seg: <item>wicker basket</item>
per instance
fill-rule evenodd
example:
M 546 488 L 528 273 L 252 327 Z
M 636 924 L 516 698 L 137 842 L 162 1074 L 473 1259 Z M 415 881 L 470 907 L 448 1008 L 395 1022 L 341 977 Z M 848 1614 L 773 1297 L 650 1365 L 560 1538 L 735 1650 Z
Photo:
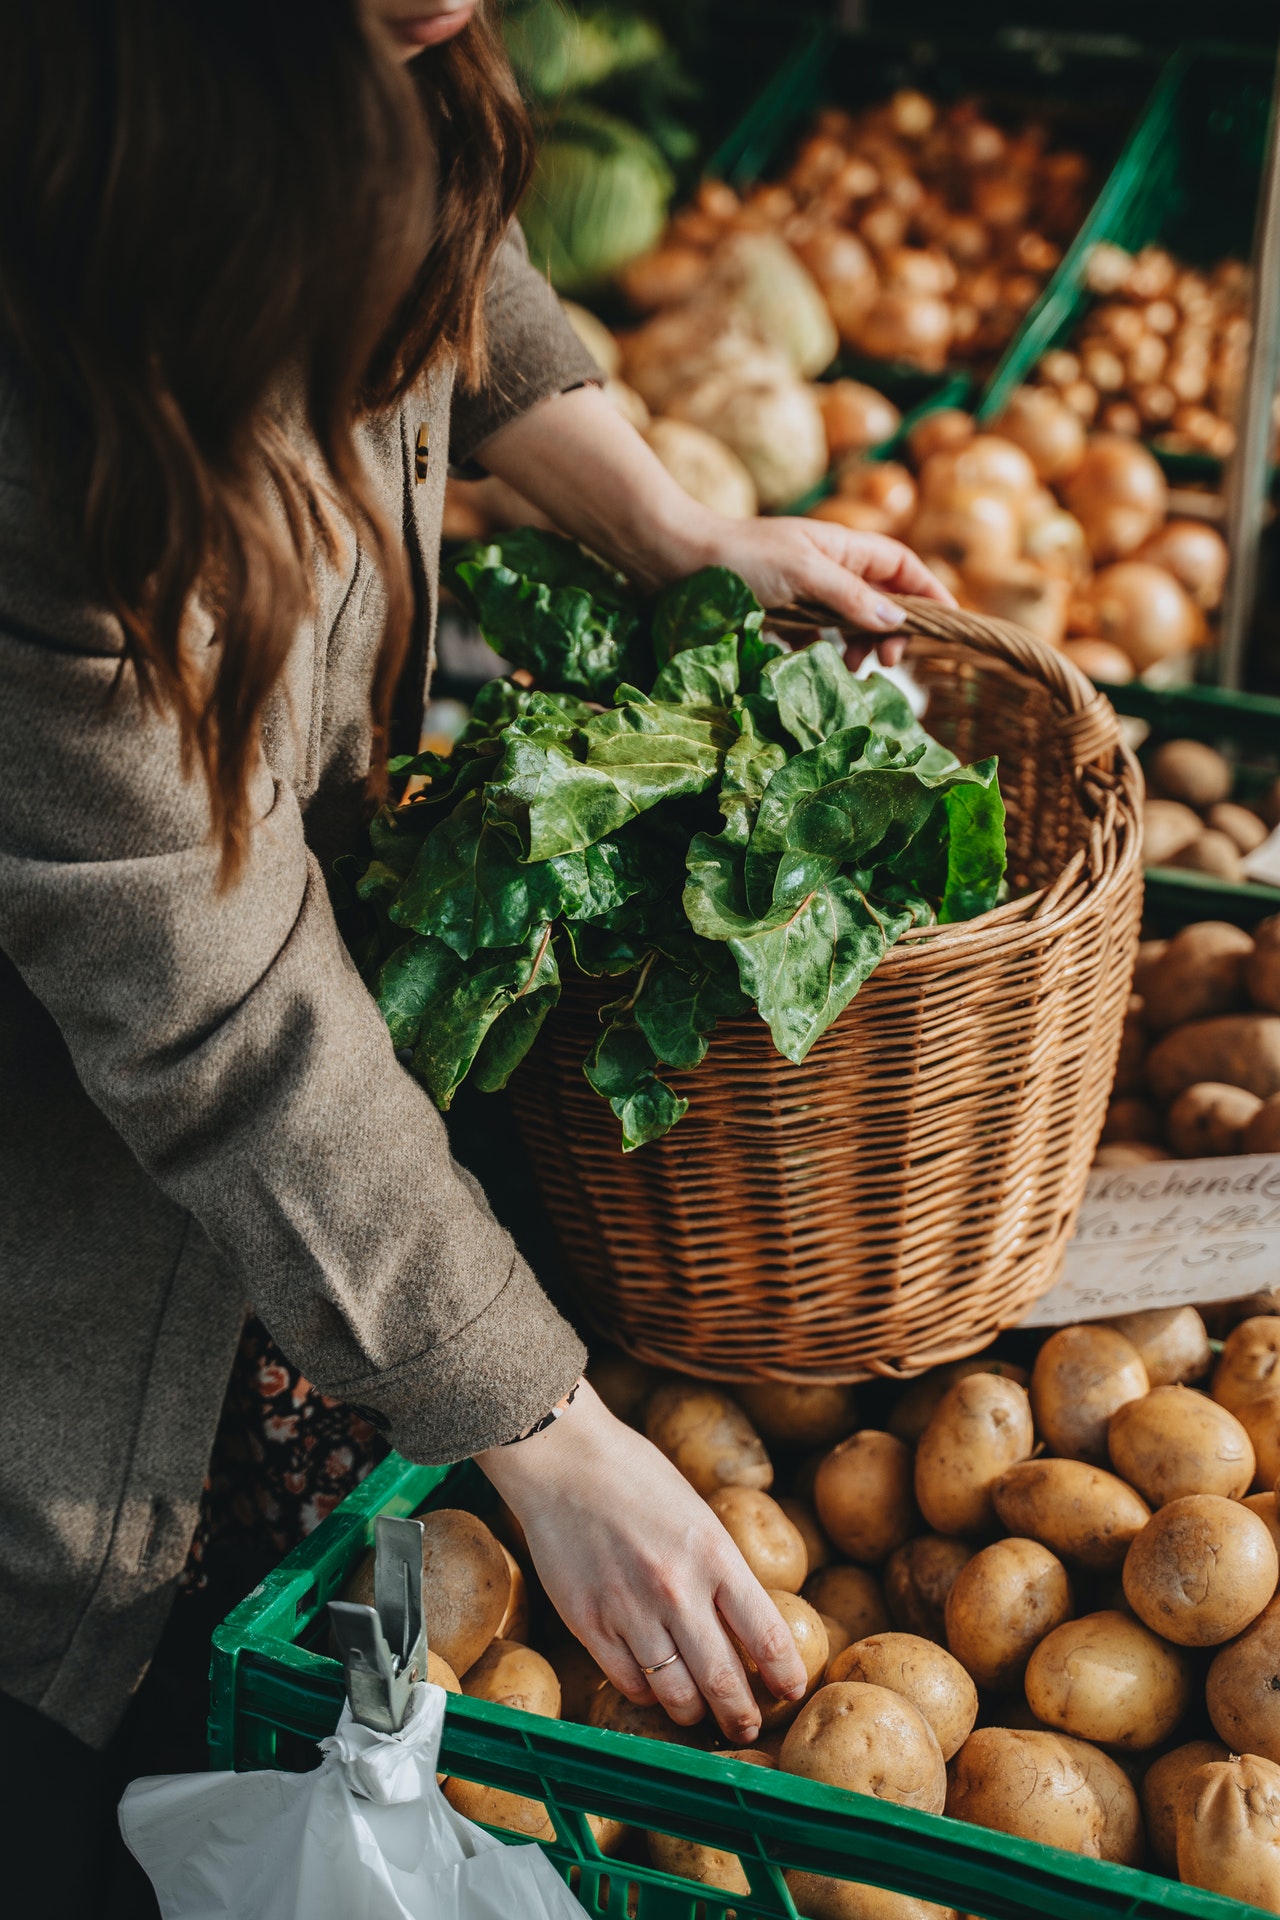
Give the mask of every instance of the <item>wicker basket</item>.
M 635 1357 L 712 1379 L 814 1382 L 908 1375 L 975 1351 L 1052 1285 L 1073 1226 L 1113 1079 L 1140 917 L 1139 770 L 1120 742 L 1114 711 L 1071 663 L 1011 625 L 908 600 L 909 664 L 930 693 L 928 727 L 966 760 L 997 752 L 1008 815 L 1010 903 L 966 925 L 921 930 L 902 939 L 800 1066 L 784 1060 L 757 1016 L 722 1024 L 697 1072 L 665 1076 L 692 1104 L 672 1134 L 624 1157 L 614 1117 L 582 1076 L 603 996 L 597 982 L 572 981 L 511 1090 L 517 1118 L 561 1242 L 582 1318 Z

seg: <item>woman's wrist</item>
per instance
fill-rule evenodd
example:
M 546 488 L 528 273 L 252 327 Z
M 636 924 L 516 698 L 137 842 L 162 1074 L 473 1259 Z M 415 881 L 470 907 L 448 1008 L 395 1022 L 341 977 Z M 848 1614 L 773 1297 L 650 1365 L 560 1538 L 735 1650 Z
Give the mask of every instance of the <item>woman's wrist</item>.
M 558 1501 L 564 1492 L 581 1485 L 588 1461 L 607 1452 L 618 1424 L 585 1378 L 575 1388 L 571 1404 L 562 1416 L 520 1439 L 519 1444 L 503 1443 L 475 1455 L 474 1460 L 500 1495 L 519 1514 L 527 1505 Z

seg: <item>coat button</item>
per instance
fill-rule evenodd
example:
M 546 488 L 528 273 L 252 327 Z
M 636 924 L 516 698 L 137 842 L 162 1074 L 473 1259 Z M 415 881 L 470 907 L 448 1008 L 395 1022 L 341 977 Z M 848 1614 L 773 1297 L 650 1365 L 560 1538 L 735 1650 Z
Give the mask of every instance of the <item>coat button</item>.
M 429 453 L 429 426 L 425 422 L 418 427 L 415 452 L 415 476 L 417 484 L 422 482 L 427 478 Z

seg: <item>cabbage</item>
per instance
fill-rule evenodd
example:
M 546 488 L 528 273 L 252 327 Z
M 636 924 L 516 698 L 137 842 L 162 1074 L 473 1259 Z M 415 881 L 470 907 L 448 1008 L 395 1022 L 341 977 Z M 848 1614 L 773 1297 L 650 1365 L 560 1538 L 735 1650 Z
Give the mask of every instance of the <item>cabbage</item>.
M 532 261 L 561 292 L 572 294 L 594 290 L 622 264 L 653 245 L 663 229 L 675 180 L 655 145 L 620 118 L 580 102 L 561 116 L 539 150 L 533 180 L 520 213 Z
M 664 37 L 655 23 L 626 9 L 599 6 L 579 15 L 561 0 L 534 0 L 532 4 L 506 16 L 502 29 L 509 57 L 526 94 L 537 101 L 555 103 L 565 95 L 590 89 L 618 74 L 658 58 L 665 50 Z

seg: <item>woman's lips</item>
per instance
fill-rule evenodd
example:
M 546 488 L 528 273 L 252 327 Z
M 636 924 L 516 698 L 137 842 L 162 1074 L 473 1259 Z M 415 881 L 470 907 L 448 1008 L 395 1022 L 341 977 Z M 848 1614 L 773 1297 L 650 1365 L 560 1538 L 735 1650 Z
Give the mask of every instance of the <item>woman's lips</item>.
M 475 11 L 478 0 L 464 0 L 464 4 L 444 12 L 393 22 L 393 32 L 401 44 L 418 49 L 440 43 L 454 36 L 469 22 Z

